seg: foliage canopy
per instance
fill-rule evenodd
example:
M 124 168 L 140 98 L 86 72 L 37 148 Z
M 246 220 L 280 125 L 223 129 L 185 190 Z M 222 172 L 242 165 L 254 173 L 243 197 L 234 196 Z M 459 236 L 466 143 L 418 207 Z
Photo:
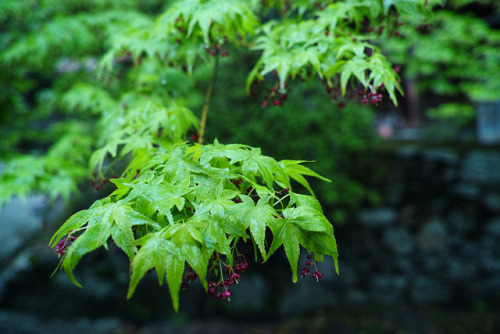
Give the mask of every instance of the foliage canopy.
M 295 79 L 311 76 L 317 76 L 330 91 L 337 90 L 340 97 L 355 89 L 377 98 L 384 92 L 397 105 L 397 92 L 402 90 L 399 77 L 383 53 L 377 28 L 381 24 L 396 26 L 398 14 L 417 21 L 425 19 L 434 5 L 422 0 L 278 1 L 179 0 L 165 4 L 159 1 L 28 1 L 7 0 L 0 2 L 0 24 L 7 28 L 0 35 L 0 101 L 10 112 L 1 114 L 2 133 L 7 133 L 0 144 L 1 158 L 8 162 L 0 175 L 0 205 L 15 195 L 26 195 L 33 190 L 68 198 L 89 175 L 99 180 L 119 175 L 110 179 L 117 190 L 67 219 L 49 242 L 62 257 L 60 265 L 74 283 L 80 286 L 72 272 L 84 255 L 113 241 L 131 261 L 130 299 L 143 275 L 154 269 L 161 285 L 166 277 L 175 310 L 179 308 L 179 291 L 189 273 L 195 272 L 206 290 L 213 290 L 212 277 L 227 292 L 225 275 L 234 281 L 239 242 L 252 241 L 256 257 L 265 260 L 282 247 L 291 266 L 293 282 L 297 281 L 297 267 L 301 247 L 314 254 L 314 261 L 321 261 L 325 255 L 333 257 L 336 268 L 338 255 L 333 229 L 306 177 L 328 180 L 305 166 L 303 160 L 278 160 L 262 154 L 260 149 L 240 144 L 204 144 L 206 117 L 217 71 L 229 49 L 257 56 L 245 82 L 248 94 L 262 81 L 275 81 L 272 93 L 282 99 L 272 101 L 277 105 L 282 103 Z M 193 89 L 198 72 L 213 68 L 205 99 L 198 97 Z M 201 121 L 189 108 L 191 104 L 203 109 Z M 200 133 L 197 140 L 190 139 L 193 133 Z

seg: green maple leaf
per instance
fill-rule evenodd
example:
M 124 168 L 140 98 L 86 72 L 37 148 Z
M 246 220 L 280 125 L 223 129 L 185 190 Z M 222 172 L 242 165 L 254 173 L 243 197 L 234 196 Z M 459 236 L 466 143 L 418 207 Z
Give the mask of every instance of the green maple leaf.
M 242 203 L 237 204 L 234 208 L 235 215 L 245 228 L 249 228 L 252 236 L 260 251 L 263 258 L 266 258 L 266 251 L 264 246 L 266 225 L 267 226 L 272 223 L 278 215 L 276 211 L 269 203 L 271 196 L 267 196 L 260 198 L 256 205 L 251 197 L 244 195 L 240 195 Z
M 77 238 L 69 248 L 62 261 L 63 267 L 67 275 L 73 283 L 79 287 L 83 286 L 78 282 L 74 276 L 73 271 L 76 266 L 82 257 L 86 254 L 104 245 L 110 236 L 111 234 L 111 228 L 109 224 L 102 224 L 96 223 L 85 228 L 85 232 Z
M 83 228 L 84 231 L 70 246 L 62 261 L 63 268 L 72 282 L 81 287 L 73 275 L 73 270 L 84 255 L 102 246 L 107 247 L 106 241 L 111 237 L 119 248 L 127 254 L 130 259 L 133 259 L 137 250 L 134 244 L 134 235 L 132 230 L 132 226 L 137 225 L 148 224 L 155 227 L 159 227 L 155 222 L 142 215 L 127 204 L 115 203 L 108 203 L 104 204 L 102 200 L 96 205 L 92 206 L 89 210 L 82 211 L 72 216 L 56 233 L 51 241 L 52 247 L 65 235 L 71 231 Z M 88 225 L 84 228 L 83 227 L 86 223 Z
M 243 160 L 242 167 L 243 176 L 244 176 L 252 180 L 257 176 L 261 176 L 268 188 L 271 189 L 273 188 L 273 183 L 275 178 L 274 175 L 278 178 L 283 179 L 285 176 L 282 168 L 276 160 L 270 157 L 266 156 L 260 154 L 260 149 L 252 149 L 249 156 Z
M 202 223 L 205 227 L 202 231 L 204 238 L 205 243 L 209 244 L 211 248 L 222 254 L 229 255 L 231 254 L 230 241 L 226 235 L 225 229 L 226 230 L 227 221 L 222 218 L 216 217 L 211 217 L 207 214 L 203 214 L 203 218 L 197 217 L 194 220 Z M 232 262 L 232 257 L 228 255 L 228 259 Z
M 303 176 L 303 175 L 316 177 L 324 181 L 331 182 L 330 180 L 322 176 L 308 168 L 300 164 L 308 161 L 298 160 L 283 160 L 279 162 L 283 168 L 285 173 L 293 179 L 298 182 L 303 186 L 314 196 L 314 193 L 307 180 Z M 284 184 L 288 184 L 288 182 Z
M 385 57 L 378 53 L 370 57 L 370 62 L 372 70 L 369 77 L 369 81 L 373 81 L 373 86 L 377 87 L 384 84 L 389 95 L 394 104 L 397 106 L 397 101 L 395 93 L 396 88 L 399 92 L 403 91 L 398 81 L 399 77 L 392 67 L 392 65 Z
M 169 252 L 166 256 L 166 262 L 167 280 L 171 297 L 172 299 L 174 309 L 177 313 L 179 309 L 179 293 L 183 275 L 184 273 L 185 261 L 182 259 L 180 259 Z
M 92 215 L 92 210 L 83 210 L 76 213 L 71 216 L 56 232 L 52 237 L 49 243 L 49 247 L 54 247 L 60 240 L 71 232 L 76 230 L 80 228 L 87 223 Z
M 134 152 L 141 149 L 145 149 L 149 148 L 154 140 L 152 135 L 148 133 L 135 133 L 133 134 L 125 134 L 123 139 L 119 141 L 119 145 L 124 145 L 120 152 L 120 156 L 122 157 L 129 153 Z
M 213 145 L 204 145 L 202 148 L 202 152 L 200 158 L 200 164 L 204 166 L 208 164 L 215 158 L 225 158 L 230 159 L 232 164 L 241 161 L 250 155 L 249 150 L 252 147 L 248 146 L 239 144 L 227 144 L 229 145 L 220 144 L 216 138 Z
M 231 200 L 238 195 L 239 191 L 227 189 L 224 188 L 224 180 L 221 180 L 215 189 L 207 186 L 199 186 L 196 193 L 197 197 L 202 201 L 195 204 L 196 211 L 200 213 L 209 212 L 214 216 L 221 217 L 225 217 L 225 211 L 236 204 Z
M 266 260 L 282 245 L 284 249 L 292 270 L 292 278 L 293 282 L 297 282 L 297 270 L 298 260 L 300 253 L 300 245 L 303 245 L 308 251 L 317 253 L 319 258 L 324 254 L 333 256 L 337 269 L 337 249 L 335 239 L 333 235 L 333 227 L 321 213 L 309 207 L 302 206 L 295 208 L 288 208 L 282 211 L 284 218 L 277 218 L 274 223 L 269 225 L 274 237 L 268 253 Z
M 289 208 L 285 209 L 282 213 L 285 219 L 289 222 L 294 224 L 304 230 L 322 232 L 333 231 L 333 228 L 331 224 L 322 213 L 310 207 L 304 206 L 300 206 L 295 208 Z
M 91 156 L 89 163 L 89 168 L 92 173 L 96 167 L 98 174 L 102 178 L 102 166 L 106 157 L 109 153 L 112 158 L 116 157 L 118 147 L 119 143 L 115 141 L 111 141 L 103 147 L 99 149 L 94 151 L 94 152 Z
M 118 188 L 109 196 L 116 199 L 120 199 L 126 196 L 129 192 L 131 188 L 123 184 L 127 181 L 125 178 L 120 178 L 118 179 L 110 179 L 109 181 L 113 183 Z
M 191 173 L 205 174 L 209 173 L 196 161 L 189 156 L 186 156 L 186 149 L 184 145 L 174 149 L 170 152 L 166 154 L 158 156 L 156 159 L 152 160 L 152 164 L 147 164 L 144 168 L 157 167 L 158 171 L 167 176 L 166 180 L 175 183 L 181 183 L 190 177 Z
M 139 282 L 148 270 L 155 268 L 157 272 L 159 285 L 163 284 L 165 272 L 170 293 L 175 311 L 179 310 L 179 293 L 186 260 L 198 275 L 203 286 L 207 289 L 206 274 L 209 259 L 213 249 L 209 249 L 203 246 L 203 240 L 202 235 L 198 229 L 191 224 L 181 223 L 166 228 L 160 231 L 151 233 L 136 241 L 135 245 L 141 246 L 137 254 L 132 262 L 132 273 L 127 298 L 131 298 Z
M 277 249 L 282 245 L 283 245 L 286 255 L 289 261 L 292 271 L 292 278 L 293 282 L 297 282 L 297 268 L 298 260 L 300 252 L 300 245 L 298 235 L 300 232 L 293 224 L 289 223 L 284 219 L 278 218 L 274 224 L 270 226 L 273 233 L 273 240 L 271 246 L 267 255 L 267 259 Z
M 128 291 L 127 298 L 130 299 L 135 291 L 137 285 L 144 275 L 150 270 L 154 268 L 156 269 L 159 284 L 162 286 L 166 270 L 167 274 L 167 280 L 173 303 L 175 310 L 178 311 L 178 296 L 182 279 L 184 266 L 184 261 L 179 250 L 173 242 L 165 239 L 164 230 L 157 232 L 148 234 L 135 242 L 135 245 L 141 246 L 131 264 L 132 273 Z
M 346 88 L 348 80 L 350 79 L 351 75 L 354 75 L 366 88 L 367 82 L 365 74 L 365 70 L 369 67 L 368 62 L 363 58 L 359 56 L 354 56 L 353 58 L 348 60 L 343 64 L 341 74 L 341 86 L 342 94 L 345 95 Z
M 206 145 L 202 148 L 202 152 L 200 156 L 200 163 L 203 167 L 212 164 L 218 164 L 220 168 L 225 168 L 231 165 L 236 165 L 241 164 L 241 177 L 253 183 L 255 182 L 255 177 L 261 177 L 269 189 L 271 190 L 275 179 L 285 180 L 286 176 L 281 165 L 274 159 L 270 157 L 262 155 L 260 149 L 238 144 L 223 145 L 215 141 L 213 145 Z M 227 175 L 229 173 L 223 172 Z
M 296 206 L 306 206 L 311 208 L 318 212 L 322 212 L 322 208 L 320 203 L 319 202 L 315 197 L 307 195 L 300 194 L 292 192 L 290 192 L 290 205 L 296 204 Z
M 187 37 L 197 31 L 196 27 L 199 27 L 199 32 L 203 38 L 205 44 L 210 43 L 211 37 L 216 27 L 224 32 L 224 35 L 230 35 L 231 39 L 236 34 L 243 36 L 253 32 L 254 27 L 258 25 L 258 21 L 246 2 L 242 1 L 227 0 L 203 1 L 184 0 L 178 3 L 167 12 L 168 16 L 175 18 L 181 16 L 188 21 Z
M 170 238 L 175 244 L 178 249 L 181 249 L 181 253 L 183 257 L 197 273 L 204 288 L 207 289 L 207 283 L 205 278 L 209 260 L 213 250 L 207 247 L 204 242 L 202 233 L 197 229 L 196 224 L 184 223 L 177 224 L 168 228 L 165 234 L 165 238 Z
M 157 185 L 146 183 L 141 183 L 137 184 L 131 183 L 123 184 L 132 188 L 132 190 L 128 197 L 124 199 L 126 201 L 138 197 L 145 199 L 149 203 L 146 211 L 148 215 L 153 215 L 157 210 L 159 217 L 167 217 L 170 223 L 174 225 L 174 223 L 171 213 L 172 208 L 176 207 L 178 211 L 182 210 L 186 201 L 185 196 L 194 190 L 194 187 L 189 187 L 189 178 L 187 178 L 180 184 L 172 184 L 162 183 Z

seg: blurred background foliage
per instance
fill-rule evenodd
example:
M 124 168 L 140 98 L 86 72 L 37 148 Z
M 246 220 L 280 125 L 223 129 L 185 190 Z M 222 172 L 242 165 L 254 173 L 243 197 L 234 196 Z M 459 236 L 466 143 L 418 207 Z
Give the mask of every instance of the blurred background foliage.
M 439 95 L 459 97 L 463 100 L 476 101 L 496 101 L 500 95 L 500 78 L 493 73 L 500 73 L 500 33 L 497 29 L 500 25 L 500 20 L 498 4 L 494 1 L 455 0 L 446 2 L 445 6 L 436 10 L 424 23 L 421 18 L 402 14 L 398 19 L 398 29 L 394 31 L 385 30 L 382 46 L 391 61 L 397 64 L 404 65 L 404 77 L 408 80 L 416 80 L 420 91 L 431 91 Z

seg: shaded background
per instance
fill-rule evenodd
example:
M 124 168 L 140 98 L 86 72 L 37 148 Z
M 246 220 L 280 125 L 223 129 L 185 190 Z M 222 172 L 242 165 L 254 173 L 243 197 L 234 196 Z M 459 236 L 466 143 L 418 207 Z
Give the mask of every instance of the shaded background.
M 462 82 L 471 82 L 467 76 L 460 81 L 446 71 L 453 67 L 439 56 L 432 61 L 412 51 L 405 59 L 394 50 L 425 39 L 438 40 L 440 29 L 420 32 L 418 38 L 403 28 L 400 34 L 406 34 L 400 45 L 390 39 L 386 52 L 400 63 L 405 93 L 398 108 L 384 102 L 375 107 L 360 104 L 356 95 L 334 100 L 318 79 L 290 82 L 287 102 L 282 106 L 261 107 L 261 102 L 270 87 L 264 83 L 256 87 L 254 96 L 244 96 L 243 84 L 254 57 L 229 48 L 229 57 L 222 59 L 208 120 L 207 141 L 235 142 L 262 147 L 263 153 L 278 159 L 312 160 L 310 167 L 333 181 L 328 183 L 311 180 L 313 188 L 334 226 L 339 248 L 340 277 L 336 275 L 329 259 L 318 265 L 325 278 L 318 283 L 308 276 L 293 285 L 285 255 L 279 252 L 265 264 L 250 263 L 230 302 L 220 302 L 205 294 L 198 283 L 181 292 L 180 312 L 174 315 L 166 287 L 158 287 L 155 273 L 144 278 L 131 301 L 125 299 L 129 278 L 129 263 L 125 255 L 111 245 L 109 251 L 99 250 L 85 256 L 75 272 L 85 289 L 76 288 L 61 272 L 49 279 L 58 262 L 56 255 L 47 246 L 50 237 L 69 215 L 112 191 L 111 185 L 96 192 L 89 183 L 80 187 L 81 194 L 67 203 L 59 199 L 52 204 L 44 194 L 32 194 L 25 201 L 16 198 L 0 211 L 0 333 L 161 333 L 165 332 L 188 333 L 313 333 L 500 333 L 500 253 L 500 102 L 495 97 L 486 99 L 469 86 L 464 96 Z M 56 95 L 64 91 L 70 78 L 90 74 L 76 61 L 78 69 L 63 78 L 53 76 L 53 70 L 32 68 L 19 74 L 11 67 L 3 64 L 1 122 L 3 147 L 14 145 L 25 151 L 44 150 L 44 138 L 28 133 L 28 138 L 14 139 L 12 115 L 16 115 L 16 126 L 34 131 L 55 120 L 41 121 L 48 92 Z M 459 9 L 456 15 L 472 15 L 489 26 L 491 35 L 500 25 L 499 9 L 479 1 Z M 202 70 L 191 80 L 182 84 L 193 93 L 187 104 L 198 111 L 210 73 Z M 39 120 L 23 119 L 23 108 L 36 110 Z M 12 13 L 8 22 L 11 28 L 22 21 Z M 141 9 L 152 14 L 158 6 L 152 2 Z M 7 46 L 14 37 L 3 33 L 2 43 Z M 469 58 L 470 72 L 477 71 L 477 64 Z M 17 105 L 16 96 L 20 96 L 23 106 Z M 302 254 L 299 265 L 304 264 L 306 254 Z M 247 252 L 250 259 L 253 252 L 249 244 Z M 490 58 L 478 58 L 479 65 Z M 456 67 L 461 65 L 458 50 Z

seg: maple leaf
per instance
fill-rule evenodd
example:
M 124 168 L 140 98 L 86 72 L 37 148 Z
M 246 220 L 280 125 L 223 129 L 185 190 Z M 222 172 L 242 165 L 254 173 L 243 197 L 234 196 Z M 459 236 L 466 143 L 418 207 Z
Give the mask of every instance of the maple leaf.
M 186 178 L 182 183 L 178 184 L 163 183 L 157 184 L 153 184 L 145 182 L 137 183 L 125 183 L 124 185 L 131 187 L 133 189 L 124 201 L 130 200 L 134 198 L 139 197 L 143 199 L 148 203 L 146 211 L 146 215 L 152 215 L 157 211 L 159 218 L 167 217 L 170 223 L 174 225 L 174 223 L 171 213 L 172 208 L 176 207 L 178 211 L 182 210 L 186 201 L 185 196 L 194 190 L 194 187 L 189 187 L 189 178 Z
M 157 232 L 153 232 L 138 240 L 134 244 L 141 247 L 132 262 L 132 273 L 127 298 L 131 298 L 139 282 L 146 273 L 153 268 L 157 271 L 158 281 L 161 286 L 163 284 L 165 272 L 170 293 L 175 311 L 178 311 L 179 305 L 179 293 L 186 260 L 198 275 L 203 286 L 207 290 L 206 273 L 209 258 L 214 250 L 203 246 L 203 242 L 202 235 L 198 229 L 191 224 L 184 223 L 180 223 L 165 228 Z
M 249 151 L 251 148 L 250 146 L 238 144 L 220 144 L 216 138 L 213 144 L 209 145 L 204 145 L 202 148 L 202 152 L 200 158 L 200 164 L 204 166 L 208 164 L 215 158 L 227 158 L 231 160 L 233 164 L 242 160 L 249 156 Z
M 157 273 L 159 286 L 163 284 L 165 273 L 167 271 L 167 280 L 175 309 L 178 310 L 178 295 L 182 278 L 184 266 L 184 261 L 179 250 L 173 242 L 164 238 L 164 231 L 150 233 L 135 242 L 135 246 L 140 246 L 139 250 L 131 264 L 131 273 L 132 271 L 127 297 L 129 300 L 135 291 L 137 285 L 144 275 L 150 270 L 154 268 Z
M 317 199 L 315 197 L 307 195 L 299 194 L 294 192 L 290 192 L 290 201 L 289 206 L 290 206 L 294 204 L 297 206 L 306 206 L 311 208 L 318 212 L 322 213 L 322 209 L 321 205 Z
M 196 216 L 189 220 L 189 223 L 197 223 L 203 226 L 201 230 L 204 237 L 204 241 L 208 246 L 221 254 L 226 254 L 231 266 L 232 263 L 232 258 L 231 254 L 230 241 L 226 235 L 226 231 L 233 232 L 235 231 L 228 228 L 227 221 L 223 218 L 211 216 L 207 214 L 199 215 L 197 214 Z M 242 232 L 240 229 L 239 233 L 244 233 L 244 229 Z
M 186 223 L 182 223 L 171 226 L 166 230 L 165 237 L 171 239 L 179 250 L 180 249 L 183 257 L 197 273 L 204 288 L 207 289 L 207 283 L 205 279 L 209 259 L 214 251 L 205 245 L 202 234 L 195 224 L 191 224 L 187 221 Z
M 106 158 L 108 152 L 112 158 L 116 157 L 119 143 L 114 141 L 110 142 L 103 147 L 94 151 L 94 152 L 91 156 L 89 163 L 89 168 L 91 172 L 97 168 L 98 175 L 102 178 L 102 167 Z
M 273 189 L 274 175 L 281 179 L 285 176 L 282 168 L 276 160 L 270 157 L 266 156 L 260 154 L 260 149 L 252 149 L 248 157 L 243 160 L 242 167 L 242 171 L 244 176 L 252 180 L 257 176 L 261 176 L 268 188 Z
M 81 210 L 70 217 L 56 232 L 52 237 L 49 243 L 49 247 L 54 247 L 60 240 L 71 232 L 78 229 L 87 223 L 92 214 L 92 210 Z
M 348 60 L 343 64 L 341 74 L 341 86 L 342 94 L 345 95 L 347 83 L 350 78 L 352 74 L 366 87 L 367 83 L 365 71 L 369 66 L 367 60 L 359 56 L 354 56 L 352 59 Z
M 231 200 L 239 194 L 239 192 L 235 190 L 224 189 L 224 180 L 221 180 L 215 189 L 205 186 L 199 186 L 197 189 L 197 195 L 201 201 L 195 204 L 196 209 L 198 213 L 210 212 L 212 216 L 224 217 L 227 209 L 235 205 L 235 202 Z
M 186 149 L 185 144 L 181 146 L 175 147 L 168 153 L 159 155 L 143 168 L 145 169 L 154 167 L 162 174 L 167 176 L 166 181 L 173 183 L 181 183 L 188 179 L 191 173 L 208 174 L 208 171 L 200 165 L 200 163 L 192 159 L 191 156 L 186 156 Z
M 324 181 L 331 182 L 330 180 L 322 176 L 308 168 L 300 164 L 308 161 L 298 160 L 283 160 L 279 162 L 283 168 L 285 173 L 293 179 L 298 182 L 303 186 L 314 196 L 314 193 L 307 180 L 303 176 L 303 175 L 316 177 Z M 289 182 L 284 183 L 289 185 Z
M 56 233 L 49 244 L 53 247 L 63 236 L 72 231 L 85 230 L 77 238 L 69 248 L 62 260 L 62 264 L 66 273 L 73 283 L 81 287 L 73 275 L 73 270 L 84 255 L 102 246 L 107 247 L 106 241 L 111 237 L 118 247 L 124 251 L 130 259 L 133 259 L 137 250 L 133 244 L 135 240 L 133 235 L 132 226 L 146 224 L 156 227 L 160 227 L 154 222 L 133 209 L 130 205 L 118 203 L 106 203 L 100 200 L 99 205 L 94 205 L 88 210 L 82 211 L 72 216 Z
M 302 245 L 310 252 L 314 252 L 320 254 L 331 255 L 334 259 L 337 272 L 338 272 L 337 260 L 338 254 L 335 239 L 333 235 L 333 228 L 324 215 L 310 207 L 303 206 L 295 208 L 288 208 L 282 211 L 283 218 L 278 218 L 269 226 L 273 234 L 273 238 L 266 260 L 282 245 L 291 267 L 293 283 L 297 281 L 297 266 L 300 253 L 300 246 Z
M 266 251 L 264 245 L 266 227 L 273 222 L 278 215 L 276 211 L 269 203 L 271 196 L 267 196 L 260 198 L 256 204 L 251 197 L 244 195 L 240 195 L 242 203 L 237 204 L 234 208 L 235 215 L 245 228 L 249 228 L 251 234 L 263 258 L 266 258 Z

